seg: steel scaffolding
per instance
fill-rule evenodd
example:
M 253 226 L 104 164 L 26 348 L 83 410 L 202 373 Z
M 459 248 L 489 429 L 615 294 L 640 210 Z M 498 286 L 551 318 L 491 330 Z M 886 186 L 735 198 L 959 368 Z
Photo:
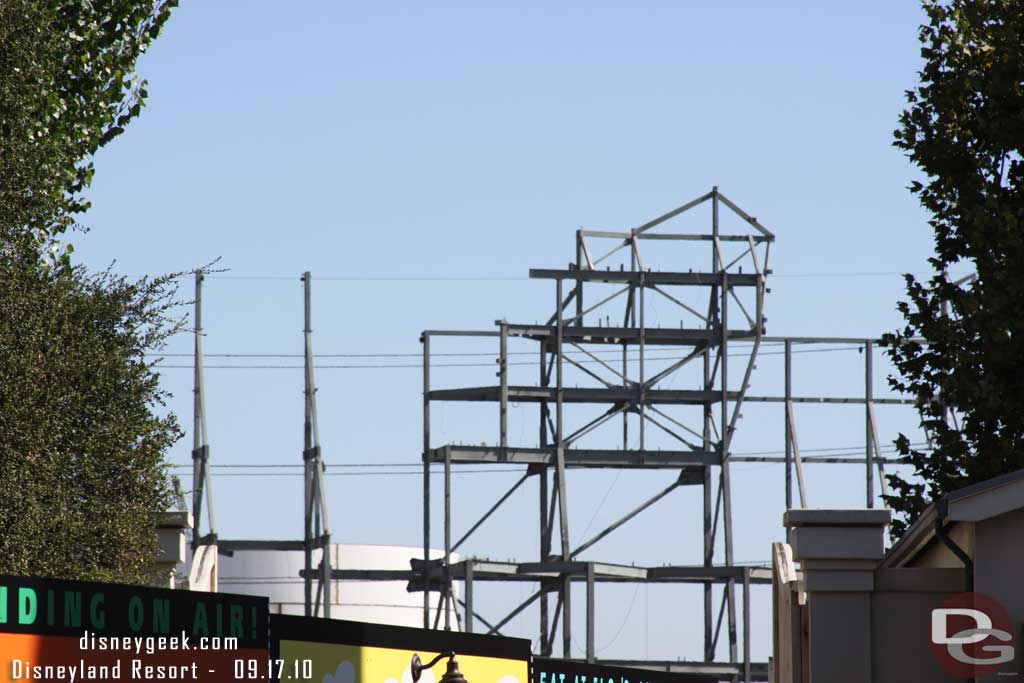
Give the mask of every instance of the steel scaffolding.
M 535 602 L 539 602 L 540 655 L 550 656 L 560 627 L 563 657 L 571 658 L 571 606 L 573 581 L 586 584 L 586 661 L 596 661 L 594 643 L 595 583 L 607 582 L 697 583 L 704 587 L 704 662 L 601 661 L 605 663 L 717 675 L 736 680 L 766 680 L 767 664 L 750 661 L 750 585 L 770 582 L 769 571 L 735 565 L 730 463 L 754 461 L 785 463 L 787 508 L 792 505 L 792 475 L 795 470 L 801 506 L 806 498 L 793 406 L 797 403 L 839 403 L 864 405 L 866 425 L 865 478 L 868 508 L 874 505 L 874 471 L 895 460 L 882 457 L 873 406 L 910 401 L 874 398 L 871 383 L 872 340 L 832 338 L 766 338 L 764 308 L 773 234 L 717 189 L 627 232 L 581 229 L 576 232 L 576 260 L 566 270 L 531 269 L 530 278 L 554 281 L 554 311 L 545 324 L 519 324 L 501 320 L 489 331 L 426 330 L 423 334 L 423 452 L 424 558 L 430 546 L 431 467 L 444 466 L 444 559 L 414 563 L 409 589 L 424 590 L 423 626 L 438 628 L 442 605 L 447 629 L 452 581 L 464 581 L 465 629 L 472 631 L 477 620 L 493 634 Z M 640 567 L 578 560 L 580 554 L 681 486 L 703 487 L 703 562 L 697 566 Z M 678 479 L 575 548 L 569 545 L 568 468 L 670 469 L 679 471 Z M 539 561 L 504 563 L 473 559 L 450 563 L 451 554 L 530 477 L 536 478 L 539 501 Z M 848 398 L 792 395 L 790 377 L 793 344 L 852 343 L 865 347 L 865 396 Z M 452 543 L 452 466 L 485 463 L 521 464 L 526 471 L 456 543 Z M 498 385 L 438 389 L 431 386 L 431 340 L 443 337 L 488 337 L 497 339 Z M 498 433 L 495 445 L 432 444 L 430 407 L 436 402 L 490 402 L 498 405 Z M 739 457 L 729 451 L 742 405 L 746 402 L 783 402 L 785 409 L 785 458 Z M 501 620 L 491 624 L 474 612 L 473 583 L 480 581 L 533 581 L 539 588 Z M 763 341 L 783 342 L 786 364 L 786 390 L 784 396 L 747 396 L 758 352 Z M 706 270 L 655 271 L 645 265 L 646 247 L 669 241 L 709 250 Z M 531 385 L 513 384 L 509 376 L 509 340 L 529 340 L 538 344 L 538 380 Z M 538 405 L 538 447 L 510 444 L 508 424 L 509 403 Z M 708 202 L 711 207 L 710 230 L 703 232 L 665 232 L 668 221 Z M 678 328 L 653 327 L 648 317 L 649 297 L 668 300 L 683 317 Z M 621 419 L 621 448 L 581 447 L 578 442 L 614 419 Z M 674 389 L 665 382 L 685 368 L 701 378 L 698 389 Z M 569 407 L 598 406 L 597 413 L 581 424 L 571 423 L 564 412 Z M 679 353 L 666 367 L 651 371 L 650 347 Z M 679 445 L 673 450 L 654 450 L 648 432 L 654 428 Z M 399 573 L 334 571 L 335 578 L 399 578 Z M 714 662 L 723 620 L 727 622 L 728 662 Z M 719 221 L 723 207 L 739 219 L 741 230 L 723 231 Z M 742 587 L 743 653 L 738 652 L 737 583 Z M 593 245 L 611 239 L 611 249 L 594 259 Z M 442 594 L 431 623 L 429 595 L 433 590 Z M 590 384 L 569 386 L 565 375 L 570 370 Z M 736 375 L 730 372 L 730 355 L 745 357 Z M 623 261 L 618 270 L 600 267 L 619 253 Z M 608 347 L 621 347 L 621 362 L 607 360 Z M 713 585 L 725 585 L 716 615 Z M 716 537 L 721 532 L 724 555 L 716 565 Z M 613 301 L 625 302 L 612 322 L 610 311 Z M 814 458 L 815 462 L 850 462 L 849 458 Z M 592 295 L 602 285 L 615 288 L 610 294 Z M 630 448 L 631 429 L 638 447 Z
M 330 539 L 324 478 L 325 464 L 321 453 L 312 343 L 311 273 L 307 271 L 300 278 L 303 284 L 304 320 L 303 332 L 304 350 L 304 440 L 302 455 L 304 471 L 304 533 L 302 541 L 284 540 L 219 540 L 215 531 L 209 465 L 210 450 L 207 440 L 206 425 L 202 315 L 202 294 L 203 272 L 195 273 L 194 387 L 193 512 L 192 547 L 194 564 L 198 562 L 199 553 L 213 565 L 213 576 L 216 577 L 216 560 L 208 556 L 252 550 L 289 551 L 303 550 L 304 556 L 304 599 L 306 616 L 318 616 L 331 617 L 331 569 Z M 209 533 L 201 534 L 201 509 L 206 498 Z M 319 560 L 314 563 L 314 552 L 319 549 Z M 215 577 L 211 590 L 217 590 Z

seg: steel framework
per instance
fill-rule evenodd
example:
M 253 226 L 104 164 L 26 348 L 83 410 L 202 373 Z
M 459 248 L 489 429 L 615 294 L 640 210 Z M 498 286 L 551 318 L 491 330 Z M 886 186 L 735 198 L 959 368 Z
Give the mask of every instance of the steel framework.
M 331 580 L 408 580 L 410 590 L 423 592 L 423 627 L 448 629 L 456 600 L 463 609 L 465 630 L 472 632 L 478 623 L 494 634 L 536 602 L 539 608 L 540 655 L 551 656 L 559 634 L 564 658 L 572 656 L 572 583 L 586 586 L 585 660 L 597 662 L 594 644 L 596 584 L 634 582 L 697 585 L 703 588 L 703 661 L 600 660 L 604 663 L 716 676 L 746 681 L 767 680 L 768 664 L 750 660 L 750 586 L 771 583 L 770 569 L 737 565 L 733 553 L 733 520 L 730 464 L 742 462 L 771 462 L 785 465 L 785 505 L 792 508 L 795 483 L 800 506 L 806 506 L 804 463 L 852 463 L 851 457 L 801 457 L 794 408 L 796 404 L 844 404 L 864 409 L 865 431 L 863 466 L 867 507 L 873 507 L 877 483 L 885 493 L 884 466 L 901 461 L 883 457 L 874 406 L 913 401 L 875 397 L 872 384 L 873 338 L 766 337 L 764 308 L 773 233 L 716 189 L 630 231 L 577 230 L 576 259 L 566 270 L 534 269 L 529 277 L 554 282 L 554 310 L 545 323 L 524 324 L 496 321 L 496 329 L 479 331 L 431 330 L 423 331 L 423 558 L 430 558 L 431 468 L 443 466 L 444 558 L 413 560 L 411 570 L 332 570 L 313 371 L 309 272 L 303 275 L 305 299 L 305 511 L 303 541 L 217 541 L 212 514 L 202 369 L 201 272 L 196 278 L 194 545 L 214 544 L 220 553 L 251 549 L 304 550 L 306 614 L 330 616 Z M 579 559 L 581 554 L 684 485 L 702 487 L 703 547 L 699 564 L 644 567 Z M 569 544 L 568 470 L 577 468 L 662 469 L 678 473 L 674 480 L 606 528 L 574 547 Z M 539 543 L 535 562 L 499 562 L 477 558 L 452 563 L 451 556 L 531 477 L 537 481 Z M 796 345 L 855 344 L 864 350 L 864 394 L 852 397 L 792 395 L 792 349 Z M 431 385 L 431 341 L 440 338 L 489 338 L 497 341 L 498 384 L 438 389 Z M 523 474 L 458 540 L 453 541 L 452 466 L 494 463 L 524 466 Z M 493 403 L 498 411 L 497 439 L 490 445 L 434 444 L 431 438 L 431 406 L 438 402 Z M 782 404 L 785 456 L 740 456 L 730 450 L 744 403 Z M 538 589 L 501 619 L 489 621 L 474 610 L 474 584 L 478 582 L 532 582 Z M 747 395 L 761 343 L 780 343 L 786 358 L 783 395 Z M 696 270 L 658 271 L 647 266 L 648 245 L 669 244 L 707 251 Z M 509 404 L 537 405 L 537 445 L 512 444 L 509 437 Z M 536 343 L 537 375 L 533 384 L 513 384 L 510 375 L 510 341 Z M 707 203 L 712 211 L 709 231 L 666 232 L 671 220 Z M 678 327 L 656 327 L 650 316 L 650 297 L 666 301 L 683 315 Z M 622 424 L 616 447 L 593 447 L 598 429 L 617 420 Z M 696 380 L 697 389 L 677 389 L 667 384 L 685 372 Z M 724 623 L 729 660 L 715 661 Z M 724 229 L 719 212 L 728 210 L 740 228 Z M 200 534 L 201 509 L 205 497 L 210 533 Z M 677 445 L 670 450 L 658 449 L 653 430 Z M 592 246 L 611 239 L 609 250 L 594 258 Z M 464 583 L 464 600 L 455 599 L 453 581 Z M 578 424 L 566 412 L 593 411 Z M 615 300 L 624 303 L 613 323 L 609 313 Z M 731 372 L 730 357 L 743 357 L 738 373 Z M 431 620 L 430 592 L 441 596 Z M 713 586 L 723 586 L 716 610 Z M 613 292 L 594 295 L 595 290 L 611 285 Z M 673 356 L 650 356 L 651 347 Z M 715 554 L 719 538 L 724 552 Z M 585 383 L 570 385 L 570 376 Z
M 304 469 L 304 540 L 219 540 L 215 531 L 209 465 L 210 448 L 207 441 L 205 399 L 202 315 L 202 294 L 203 272 L 195 273 L 194 386 L 193 513 L 192 547 L 194 564 L 198 564 L 200 555 L 207 560 L 211 550 L 214 555 L 250 550 L 304 551 L 304 596 L 306 616 L 318 616 L 331 617 L 331 590 L 330 537 L 324 481 L 325 464 L 321 453 L 312 343 L 311 274 L 307 271 L 301 277 L 304 295 L 304 445 L 302 453 Z M 201 510 L 206 499 L 209 533 L 201 534 Z M 318 548 L 321 554 L 314 570 L 314 553 Z M 213 574 L 216 578 L 216 563 L 213 559 Z M 211 589 L 217 590 L 215 577 Z
M 734 564 L 731 462 L 781 462 L 786 466 L 786 504 L 791 507 L 794 471 L 801 505 L 807 502 L 793 407 L 795 403 L 836 403 L 864 405 L 866 430 L 864 466 L 867 507 L 874 506 L 874 471 L 895 460 L 882 457 L 873 406 L 909 400 L 875 398 L 871 389 L 873 339 L 765 337 L 764 306 L 773 234 L 714 187 L 706 194 L 628 232 L 577 230 L 575 262 L 563 270 L 533 269 L 530 278 L 554 281 L 554 311 L 545 324 L 518 324 L 499 319 L 493 331 L 426 330 L 423 334 L 423 454 L 424 558 L 430 546 L 431 467 L 444 467 L 444 560 L 414 563 L 413 572 L 333 572 L 334 578 L 410 579 L 410 589 L 424 590 L 423 626 L 438 628 L 441 609 L 445 605 L 444 628 L 449 628 L 448 609 L 454 580 L 464 581 L 465 630 L 472 631 L 476 619 L 492 634 L 539 600 L 541 655 L 550 656 L 560 626 L 563 657 L 571 658 L 571 583 L 586 584 L 586 661 L 595 661 L 594 636 L 595 583 L 634 581 L 703 584 L 704 662 L 601 661 L 750 680 L 766 680 L 767 664 L 750 661 L 750 585 L 771 582 L 767 571 Z M 703 488 L 703 562 L 695 566 L 638 567 L 578 560 L 580 554 L 682 485 Z M 680 472 L 677 480 L 577 547 L 569 546 L 568 468 L 672 469 Z M 539 502 L 539 561 L 504 563 L 473 559 L 451 564 L 450 555 L 530 477 L 536 477 Z M 866 352 L 864 397 L 792 396 L 790 376 L 793 344 L 852 343 L 861 344 Z M 522 464 L 526 471 L 456 543 L 452 543 L 452 466 L 485 463 Z M 496 337 L 499 384 L 449 389 L 431 387 L 431 340 L 441 337 Z M 490 402 L 498 405 L 498 433 L 495 445 L 432 444 L 430 407 L 436 402 Z M 739 457 L 729 451 L 744 402 L 780 402 L 785 406 L 785 457 Z M 473 609 L 473 583 L 479 581 L 533 581 L 539 588 L 496 624 L 481 618 Z M 747 396 L 759 348 L 764 340 L 783 343 L 787 388 L 783 396 Z M 706 270 L 655 271 L 646 266 L 644 246 L 668 241 L 710 249 Z M 509 375 L 509 339 L 536 341 L 538 349 L 538 381 L 531 385 L 512 384 Z M 526 447 L 509 443 L 509 403 L 538 405 L 538 447 Z M 705 203 L 711 203 L 710 231 L 665 233 L 666 222 Z M 683 317 L 678 328 L 653 327 L 648 317 L 648 298 L 654 295 L 672 303 Z M 615 418 L 621 418 L 621 448 L 583 447 L 579 441 Z M 665 382 L 685 368 L 699 377 L 698 389 L 670 389 Z M 565 413 L 568 407 L 598 406 L 597 413 L 580 424 L 570 423 Z M 678 352 L 668 365 L 653 371 L 649 347 Z M 654 428 L 679 445 L 673 450 L 653 450 L 648 433 Z M 744 653 L 738 653 L 737 584 L 742 587 Z M 714 662 L 724 617 L 727 624 L 728 662 Z M 742 230 L 723 231 L 719 217 L 723 206 L 739 219 Z M 591 248 L 597 240 L 613 240 L 613 246 L 595 259 Z M 431 625 L 429 598 L 431 590 L 442 593 Z M 617 270 L 599 267 L 618 253 L 625 257 Z M 600 320 L 614 300 L 624 301 L 624 310 Z M 739 349 L 745 361 L 734 375 L 729 360 Z M 716 537 L 721 532 L 725 557 L 716 565 Z M 569 386 L 565 378 L 569 369 L 588 384 Z M 716 615 L 713 593 L 714 584 L 725 585 Z M 607 360 L 607 348 L 621 347 L 621 362 Z M 612 294 L 591 295 L 599 285 L 613 285 Z M 814 462 L 849 463 L 849 458 L 825 458 Z M 692 303 L 694 290 L 702 305 Z M 637 447 L 631 448 L 631 428 Z

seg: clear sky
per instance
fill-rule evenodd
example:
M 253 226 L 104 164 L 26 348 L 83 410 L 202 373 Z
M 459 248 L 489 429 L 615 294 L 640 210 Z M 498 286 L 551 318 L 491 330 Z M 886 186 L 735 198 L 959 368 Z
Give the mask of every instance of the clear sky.
M 427 328 L 490 329 L 495 319 L 531 322 L 551 313 L 553 285 L 526 279 L 530 267 L 563 267 L 574 258 L 575 228 L 631 228 L 716 186 L 777 234 L 767 311 L 769 334 L 874 336 L 897 326 L 902 272 L 926 272 L 932 237 L 924 214 L 905 187 L 916 172 L 891 142 L 905 92 L 917 82 L 921 12 L 914 2 L 353 3 L 184 2 L 138 68 L 149 81 L 149 105 L 123 136 L 98 155 L 88 234 L 74 237 L 79 258 L 132 276 L 189 270 L 217 258 L 228 271 L 209 278 L 204 292 L 207 353 L 294 354 L 302 352 L 302 271 L 313 272 L 314 348 L 320 354 L 419 354 L 418 332 Z M 321 357 L 318 375 L 322 444 L 331 473 L 328 493 L 334 539 L 345 542 L 420 545 L 421 383 L 417 357 Z M 303 404 L 300 358 L 208 358 L 207 403 L 212 458 L 217 464 L 301 464 Z M 624 587 L 598 591 L 598 657 L 700 658 L 698 590 Z M 217 470 L 214 483 L 219 534 L 228 538 L 300 538 L 302 484 L 295 467 L 285 476 L 237 476 L 239 470 Z M 585 559 L 643 564 L 700 563 L 700 492 L 688 487 L 590 550 Z M 734 467 L 736 558 L 748 562 L 767 562 L 771 542 L 783 537 L 781 467 L 749 464 Z M 569 476 L 573 542 L 611 522 L 674 479 L 670 473 L 603 473 Z M 536 555 L 536 490 L 531 481 L 464 549 L 470 555 L 528 560 Z M 863 355 L 849 349 L 797 357 L 794 392 L 850 394 L 863 390 Z M 864 448 L 863 410 L 809 407 L 797 411 L 802 449 Z M 862 467 L 808 465 L 809 498 L 814 506 L 863 506 Z M 456 535 L 515 481 L 515 474 L 456 474 Z M 496 438 L 497 413 L 448 406 L 435 412 L 435 444 Z M 783 424 L 779 406 L 745 408 L 733 450 L 746 453 L 782 450 Z M 191 359 L 169 356 L 162 378 L 183 425 L 191 427 Z M 754 655 L 764 661 L 770 649 L 769 591 L 755 591 Z M 914 414 L 898 408 L 879 410 L 881 438 L 889 443 L 900 429 L 916 435 Z M 478 609 L 492 619 L 528 588 L 478 590 Z M 481 357 L 483 367 L 438 371 L 439 382 L 493 383 L 492 357 Z M 781 391 L 779 355 L 760 359 L 752 393 Z M 534 411 L 513 407 L 511 437 L 534 445 Z M 507 632 L 535 638 L 536 615 L 528 610 Z M 190 463 L 191 434 L 169 454 L 174 464 Z M 886 363 L 876 354 L 876 393 L 885 393 Z M 182 335 L 169 351 L 188 354 L 192 339 Z M 447 351 L 492 352 L 493 346 L 454 346 Z M 582 613 L 578 615 L 576 654 L 582 654 Z M 383 469 L 336 466 L 396 463 Z M 290 367 L 221 369 L 225 365 Z

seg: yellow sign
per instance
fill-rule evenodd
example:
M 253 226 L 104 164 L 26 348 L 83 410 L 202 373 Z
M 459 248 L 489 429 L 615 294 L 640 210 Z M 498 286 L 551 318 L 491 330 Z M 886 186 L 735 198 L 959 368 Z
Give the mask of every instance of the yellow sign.
M 411 663 L 413 654 L 418 654 L 422 661 L 429 662 L 438 652 L 298 641 L 281 640 L 280 645 L 280 656 L 284 663 L 280 681 L 292 680 L 297 671 L 299 681 L 303 676 L 303 665 L 308 661 L 307 670 L 315 683 L 412 683 Z M 469 683 L 529 683 L 528 663 L 523 660 L 456 654 L 459 669 Z M 444 673 L 446 661 L 442 660 L 432 668 L 422 672 L 419 683 L 436 683 Z

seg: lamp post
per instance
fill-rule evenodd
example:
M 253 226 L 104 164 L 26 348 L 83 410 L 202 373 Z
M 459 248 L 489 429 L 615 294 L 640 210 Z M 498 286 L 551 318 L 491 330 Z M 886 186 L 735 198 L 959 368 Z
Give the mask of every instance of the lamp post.
M 423 671 L 432 667 L 443 658 L 448 657 L 446 672 L 440 679 L 440 683 L 468 683 L 467 679 L 463 676 L 458 667 L 454 652 L 444 652 L 439 654 L 426 665 L 423 664 L 418 654 L 413 654 L 410 667 L 413 683 L 418 683 Z

